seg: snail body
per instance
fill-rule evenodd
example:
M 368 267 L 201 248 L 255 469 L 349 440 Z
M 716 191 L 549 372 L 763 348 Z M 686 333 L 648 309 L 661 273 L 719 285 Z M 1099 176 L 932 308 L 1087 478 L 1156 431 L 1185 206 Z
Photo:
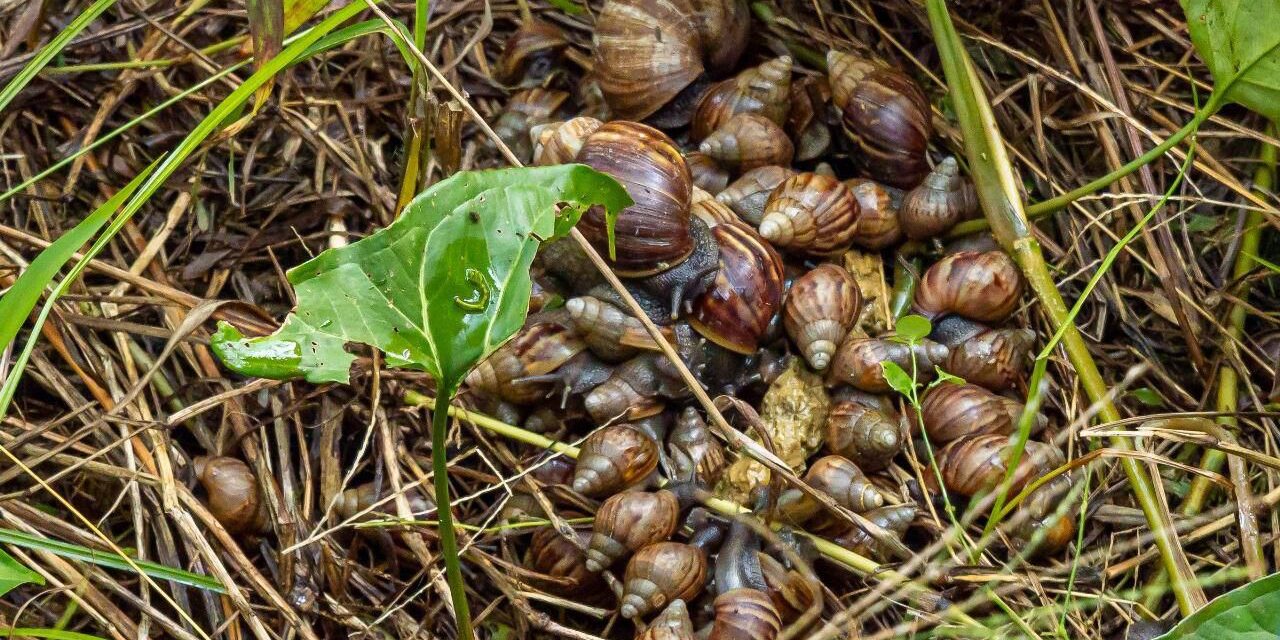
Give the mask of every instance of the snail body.
M 672 465 L 672 475 L 675 479 L 689 481 L 704 488 L 711 487 L 716 483 L 727 464 L 724 448 L 711 432 L 702 416 L 692 407 L 686 407 L 677 419 L 674 428 L 669 435 L 667 443 L 668 457 Z
M 707 570 L 707 562 L 703 550 L 692 545 L 676 542 L 660 542 L 643 547 L 633 555 L 627 564 L 623 579 L 624 589 L 620 610 L 623 617 L 631 619 L 641 618 L 677 599 L 689 601 L 701 592 L 705 585 Z
M 611 495 L 648 477 L 657 467 L 659 454 L 657 445 L 652 438 L 630 425 L 620 424 L 602 427 L 591 434 L 583 441 L 575 469 L 572 485 L 573 490 L 588 496 L 600 496 Z
M 760 234 L 776 246 L 815 256 L 825 256 L 849 247 L 856 230 L 860 207 L 848 187 L 835 178 L 815 173 L 800 173 L 783 181 L 768 198 L 759 227 Z
M 945 346 L 927 339 L 912 346 L 886 338 L 862 338 L 850 337 L 845 340 L 837 351 L 827 374 L 828 385 L 847 384 L 860 390 L 872 393 L 884 393 L 894 390 L 884 377 L 881 362 L 892 361 L 910 374 L 913 370 L 913 351 L 914 355 L 914 369 L 917 379 L 923 381 L 932 380 L 936 366 L 944 362 L 949 352 Z
M 740 113 L 735 115 L 704 139 L 699 146 L 699 151 L 713 158 L 726 167 L 742 171 L 765 166 L 790 164 L 794 156 L 794 145 L 780 126 L 770 119 L 756 113 Z
M 751 229 L 741 225 L 720 225 L 712 229 L 720 254 L 720 267 L 711 286 L 692 302 L 689 324 L 700 334 L 716 344 L 733 352 L 749 355 L 757 351 L 760 339 L 768 329 L 770 322 L 781 306 L 784 277 L 782 261 L 777 252 Z
M 961 251 L 947 255 L 929 267 L 921 277 L 914 299 L 914 307 L 917 312 L 932 320 L 953 313 L 981 322 L 999 322 L 1011 315 L 1020 302 L 1023 283 L 1017 266 L 1009 256 L 1001 251 L 976 252 Z
M 899 213 L 902 228 L 910 239 L 919 240 L 930 238 L 944 234 L 960 221 L 969 217 L 978 211 L 979 205 L 975 191 L 960 172 L 959 166 L 954 157 L 947 157 L 930 172 L 921 183 L 905 194 Z
M 856 321 L 861 310 L 862 296 L 856 281 L 845 269 L 830 263 L 820 265 L 794 281 L 786 299 L 783 312 L 784 327 L 805 358 L 813 368 L 820 371 L 826 368 L 838 347 Z
M 1008 435 L 1015 431 L 1023 409 L 1022 403 L 994 393 L 979 385 L 967 384 L 939 384 L 926 393 L 921 403 L 921 417 L 925 431 L 931 442 L 945 443 L 965 435 L 978 434 L 991 434 Z M 1044 416 L 1037 416 L 1032 425 L 1037 431 L 1044 426 L 1045 420 Z
M 660 490 L 653 492 L 625 492 L 614 495 L 607 499 L 596 513 L 587 555 L 586 565 L 588 570 L 597 572 L 609 567 L 624 556 L 650 544 L 667 540 L 676 530 L 680 509 L 676 495 L 669 491 Z
M 738 114 L 757 114 L 779 125 L 785 123 L 789 110 L 792 61 L 789 56 L 782 56 L 742 71 L 736 77 L 724 80 L 712 85 L 699 101 L 693 116 L 691 133 L 695 140 L 703 140 Z
M 918 508 L 912 504 L 905 505 L 887 505 L 868 512 L 863 516 L 886 531 L 899 537 L 903 535 L 918 512 Z M 860 527 L 852 527 L 834 539 L 837 544 L 854 553 L 879 560 L 889 557 L 890 553 L 872 536 Z
M 716 196 L 717 200 L 727 205 L 745 222 L 753 226 L 758 226 L 763 218 L 765 206 L 772 192 L 787 179 L 797 173 L 793 169 L 780 166 L 765 166 L 746 171 Z
M 827 58 L 833 102 L 840 111 L 845 132 L 858 145 L 867 173 L 875 180 L 901 188 L 913 188 L 928 172 L 926 156 L 928 142 L 932 132 L 931 113 L 928 100 L 919 86 L 909 77 L 894 68 L 838 51 L 830 51 Z
M 897 421 L 878 408 L 865 403 L 845 400 L 837 402 L 830 408 L 825 428 L 827 446 L 831 452 L 849 459 L 863 470 L 874 471 L 885 468 L 902 449 L 904 439 Z
M 197 456 L 193 461 L 195 476 L 205 489 L 209 511 L 218 522 L 230 533 L 267 533 L 270 529 L 270 515 L 262 498 L 257 478 L 247 464 L 236 458 L 220 456 Z

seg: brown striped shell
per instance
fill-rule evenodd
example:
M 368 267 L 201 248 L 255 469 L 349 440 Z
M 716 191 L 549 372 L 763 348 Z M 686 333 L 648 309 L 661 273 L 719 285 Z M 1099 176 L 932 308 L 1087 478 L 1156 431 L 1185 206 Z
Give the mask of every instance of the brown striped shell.
M 726 349 L 743 354 L 754 354 L 771 321 L 781 306 L 784 280 L 782 259 L 773 248 L 751 229 L 741 225 L 721 225 L 712 229 L 720 251 L 719 270 L 711 287 L 693 301 L 688 321 L 698 333 Z
M 807 471 L 804 477 L 805 482 L 814 488 L 829 495 L 841 505 L 855 512 L 864 512 L 884 505 L 884 497 L 879 491 L 853 462 L 841 456 L 835 455 L 826 455 L 814 462 Z
M 729 183 L 730 177 L 729 171 L 719 163 L 716 159 L 705 153 L 696 151 L 685 154 L 685 160 L 690 172 L 695 191 L 700 190 L 713 197 L 725 189 Z
M 495 77 L 499 82 L 510 84 L 525 81 L 536 83 L 553 71 L 555 63 L 570 43 L 562 31 L 557 27 L 541 20 L 533 19 L 522 24 L 505 42 L 495 68 Z
M 621 362 L 633 357 L 642 351 L 660 351 L 660 347 L 638 319 L 612 304 L 593 296 L 581 296 L 567 300 L 564 305 L 569 314 L 571 324 L 585 343 L 598 357 L 608 362 Z M 669 327 L 660 327 L 668 340 L 674 341 L 674 334 Z
M 774 640 L 779 635 L 782 625 L 781 617 L 767 593 L 749 587 L 741 587 L 718 594 L 713 603 L 714 620 L 707 640 Z
M 615 117 L 628 120 L 641 120 L 655 113 L 703 74 L 702 40 L 694 20 L 695 10 L 690 0 L 607 0 L 595 19 L 593 72 L 605 99 Z
M 586 349 L 586 344 L 568 328 L 556 322 L 539 322 L 525 327 L 511 340 L 501 346 L 472 370 L 465 379 L 468 386 L 482 393 L 518 405 L 534 404 L 544 399 L 554 389 L 554 382 L 544 381 L 528 382 L 520 379 L 549 374 Z
M 692 216 L 701 219 L 710 229 L 722 224 L 744 224 L 728 206 L 716 199 L 709 193 L 696 187 L 693 192 L 692 202 L 690 210 Z
M 583 441 L 575 469 L 572 486 L 575 491 L 591 497 L 609 496 L 645 479 L 657 468 L 659 454 L 658 445 L 653 439 L 627 423 L 603 427 L 593 432 Z
M 858 318 L 862 304 L 862 295 L 857 283 L 846 270 L 834 264 L 826 263 L 818 266 L 794 281 L 787 295 L 783 312 L 784 326 L 790 338 L 813 368 L 820 371 L 827 367 L 839 346 Z
M 932 115 L 927 97 L 916 82 L 897 69 L 838 51 L 830 51 L 827 57 L 833 102 L 840 111 L 845 132 L 859 146 L 861 162 L 872 179 L 901 188 L 910 188 L 919 183 L 929 170 L 926 158 L 927 146 L 932 133 Z
M 667 451 L 672 467 L 672 476 L 677 480 L 691 481 L 703 488 L 712 487 L 719 479 L 727 463 L 724 447 L 715 437 L 698 411 L 692 407 L 686 407 L 678 417 L 672 430 L 667 439 Z
M 636 635 L 635 640 L 696 640 L 697 637 L 690 619 L 687 606 L 682 599 L 676 599 L 669 604 L 657 618 L 643 631 Z
M 838 349 L 826 376 L 828 385 L 847 384 L 857 389 L 872 393 L 885 393 L 893 390 L 884 377 L 881 362 L 892 361 L 909 374 L 913 372 L 912 347 L 900 342 L 884 338 L 860 338 L 851 336 L 845 340 Z M 935 366 L 944 362 L 949 350 L 945 346 L 926 339 L 914 346 L 916 379 L 924 383 L 935 376 Z
M 692 135 L 695 140 L 702 140 L 738 114 L 747 113 L 759 114 L 779 125 L 785 122 L 789 110 L 792 61 L 789 56 L 782 56 L 742 71 L 735 77 L 721 81 L 711 86 L 698 102 L 692 121 Z
M 990 329 L 950 347 L 950 352 L 943 369 L 967 381 L 997 391 L 1012 389 L 1024 377 L 1031 349 L 1034 344 L 1035 332 L 1024 328 L 1006 328 L 1002 329 Z
M 568 93 L 557 90 L 535 87 L 519 91 L 511 97 L 505 109 L 493 125 L 494 132 L 512 151 L 520 159 L 527 162 L 531 160 L 533 151 L 531 133 L 533 127 L 556 120 L 569 97 Z
M 545 166 L 563 164 L 573 162 L 586 139 L 604 124 L 599 120 L 588 116 L 578 116 L 565 121 L 548 123 L 535 126 L 530 131 L 533 147 L 532 157 L 534 165 Z
M 333 504 L 334 511 L 340 518 L 347 519 L 355 517 L 367 511 L 363 516 L 368 519 L 383 515 L 398 515 L 396 499 L 390 496 L 390 488 L 379 489 L 375 483 L 369 482 L 345 490 L 336 497 Z M 422 517 L 435 510 L 434 501 L 415 490 L 405 493 L 411 513 L 415 517 Z
M 937 385 L 928 391 L 921 402 L 921 416 L 925 432 L 932 443 L 945 443 L 965 435 L 978 434 L 994 434 L 1007 435 L 1014 432 L 1023 409 L 1022 403 L 996 394 L 978 385 L 945 383 Z M 1045 417 L 1037 416 L 1038 427 L 1043 427 Z
M 663 133 L 646 125 L 632 122 L 614 121 L 603 125 L 585 141 L 575 160 L 612 176 L 622 184 L 635 203 L 621 211 L 616 222 L 616 260 L 610 260 L 620 275 L 636 277 L 664 271 L 682 262 L 695 249 L 689 227 L 692 180 L 683 158 L 672 140 Z M 608 237 L 603 209 L 596 207 L 586 211 L 577 226 L 602 256 L 609 257 Z
M 723 191 L 716 195 L 716 199 L 730 207 L 743 221 L 753 226 L 758 226 L 763 218 L 765 206 L 772 192 L 783 182 L 797 173 L 790 168 L 778 166 L 765 166 L 748 171 L 726 187 Z
M 704 139 L 699 146 L 699 151 L 710 156 L 723 165 L 738 171 L 744 171 L 763 166 L 776 165 L 790 165 L 794 156 L 794 145 L 780 126 L 764 116 L 753 113 L 743 113 L 735 115 Z
M 806 76 L 792 83 L 790 97 L 791 107 L 787 117 L 786 129 L 792 136 L 796 148 L 795 159 L 802 162 L 815 159 L 823 155 L 831 145 L 831 132 L 825 117 L 830 94 L 829 85 L 825 78 Z
M 874 471 L 885 468 L 902 449 L 904 438 L 898 421 L 876 407 L 857 401 L 841 401 L 834 404 L 829 411 L 825 427 L 826 443 L 829 450 L 850 460 L 866 471 Z
M 562 536 L 553 527 L 545 526 L 537 529 L 531 538 L 527 559 L 528 566 L 535 571 L 558 580 L 548 582 L 546 588 L 553 593 L 565 597 L 587 596 L 607 592 L 608 588 L 601 576 L 586 569 L 586 556 L 578 545 Z M 576 531 L 580 544 L 585 545 L 589 534 L 584 531 Z
M 962 174 L 955 158 L 949 156 L 937 165 L 920 184 L 906 193 L 899 211 L 901 225 L 908 238 L 920 240 L 942 235 L 948 231 L 960 221 L 973 216 L 979 209 L 978 197 L 972 186 Z
M 835 178 L 815 173 L 801 173 L 787 179 L 769 196 L 759 227 L 760 234 L 776 246 L 815 256 L 826 256 L 848 248 L 856 231 L 859 214 L 859 206 L 848 187 Z
M 677 528 L 680 511 L 679 502 L 674 494 L 668 491 L 660 490 L 652 492 L 633 491 L 616 494 L 605 500 L 595 515 L 592 534 L 587 552 L 587 568 L 591 571 L 600 571 L 611 566 L 620 559 L 644 546 L 669 539 Z
M 867 179 L 856 178 L 845 181 L 859 205 L 860 216 L 853 240 L 854 245 L 868 249 L 880 250 L 898 243 L 904 237 L 899 220 L 899 208 L 904 194 L 901 190 L 883 185 Z
M 914 307 L 917 312 L 931 319 L 936 319 L 951 312 L 979 322 L 1001 322 L 1014 312 L 1021 299 L 1023 281 L 1017 266 L 1009 256 L 1001 251 L 974 252 L 962 251 L 947 255 L 929 267 L 922 276 L 914 298 Z
M 944 484 L 948 491 L 966 497 L 971 497 L 983 491 L 993 488 L 1004 480 L 1010 454 L 1008 436 L 992 434 L 964 436 L 947 444 L 937 454 L 937 462 Z M 1052 470 L 1061 460 L 1061 454 L 1051 445 L 1032 440 L 1028 441 L 1018 463 L 1009 491 L 1011 496 L 1020 491 L 1027 483 Z M 926 482 L 932 482 L 932 474 L 926 474 Z
M 677 599 L 690 600 L 699 594 L 705 586 L 707 570 L 707 561 L 702 549 L 686 544 L 677 542 L 658 542 L 644 547 L 634 554 L 627 564 L 623 579 L 624 589 L 620 610 L 623 617 L 631 619 L 641 618 Z
M 617 420 L 634 421 L 661 413 L 665 405 L 663 397 L 670 394 L 668 382 L 658 369 L 656 360 L 660 356 L 643 354 L 632 358 L 620 365 L 600 384 L 586 393 L 583 399 L 584 408 L 597 424 L 605 424 Z
M 796 569 L 788 569 L 771 556 L 763 552 L 757 552 L 768 595 L 784 624 L 790 624 L 809 609 L 822 596 L 816 591 L 821 587 L 815 582 L 810 582 Z

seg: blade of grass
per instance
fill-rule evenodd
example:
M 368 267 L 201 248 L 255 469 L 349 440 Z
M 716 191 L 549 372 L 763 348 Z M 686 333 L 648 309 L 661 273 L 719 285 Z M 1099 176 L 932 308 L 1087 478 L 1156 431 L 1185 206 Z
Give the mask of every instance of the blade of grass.
M 105 640 L 101 637 L 83 633 L 50 628 L 24 628 L 13 627 L 2 630 L 6 634 L 4 638 L 15 637 L 22 637 L 45 638 L 53 640 Z
M 116 555 L 9 529 L 0 528 L 0 543 L 9 544 L 18 547 L 51 553 L 66 558 L 113 569 L 134 572 L 136 570 Z M 225 587 L 218 581 L 211 577 L 142 560 L 133 560 L 134 564 L 145 574 L 156 578 L 217 593 L 226 593 Z
M 4 110 L 8 105 L 45 66 L 60 54 L 65 47 L 82 31 L 100 15 L 114 4 L 116 0 L 97 0 L 65 27 L 20 70 L 0 92 L 0 111 Z
M 1060 334 L 1063 347 L 1088 397 L 1099 406 L 1098 416 L 1104 423 L 1120 419 L 1120 414 L 1109 398 L 1108 388 L 1082 337 L 1077 330 L 1044 260 L 1038 243 L 1031 233 L 1003 141 L 989 103 L 953 23 L 944 0 L 927 0 L 928 14 L 958 120 L 963 134 L 966 153 L 984 212 L 998 241 L 1016 260 L 1045 312 Z M 1181 610 L 1188 615 L 1208 602 L 1180 545 L 1163 499 L 1144 466 L 1136 460 L 1124 458 L 1120 463 L 1152 531 Z M 1112 438 L 1111 446 L 1125 450 L 1133 449 L 1128 439 Z M 1205 106 L 1204 111 L 1212 111 L 1211 104 Z

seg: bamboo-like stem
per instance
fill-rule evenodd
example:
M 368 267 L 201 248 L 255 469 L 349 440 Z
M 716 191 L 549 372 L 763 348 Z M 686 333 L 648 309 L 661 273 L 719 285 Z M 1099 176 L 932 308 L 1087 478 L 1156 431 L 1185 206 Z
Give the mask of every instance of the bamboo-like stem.
M 432 462 L 434 489 L 439 527 L 438 532 L 448 585 L 458 631 L 458 639 L 470 640 L 475 637 L 465 592 L 457 539 L 453 521 L 448 474 L 448 457 L 446 446 L 450 400 L 454 394 L 454 387 L 438 388 L 432 413 Z
M 956 32 L 944 0 L 927 0 L 928 13 L 960 126 L 964 134 L 965 150 L 985 215 L 997 240 L 1015 259 L 1049 319 L 1059 330 L 1063 347 L 1087 395 L 1098 407 L 1097 417 L 1104 422 L 1119 420 L 1121 416 L 1109 398 L 1109 389 L 1102 377 L 1060 294 L 1045 262 L 1038 243 L 1030 231 L 1006 149 L 987 98 L 981 91 L 976 72 Z M 1127 476 L 1134 495 L 1149 524 L 1182 612 L 1188 614 L 1203 606 L 1207 601 L 1183 552 L 1162 495 L 1140 462 L 1130 458 L 1122 458 L 1120 463 Z M 1114 173 L 1050 202 L 1069 203 L 1071 195 L 1088 188 L 1097 189 L 1109 184 Z M 1127 438 L 1113 437 L 1111 447 L 1131 451 L 1133 447 Z M 1121 168 L 1130 172 L 1150 160 L 1149 153 Z M 1156 148 L 1170 147 L 1192 132 L 1188 129 L 1180 135 Z M 1212 113 L 1216 104 L 1211 100 L 1202 113 Z

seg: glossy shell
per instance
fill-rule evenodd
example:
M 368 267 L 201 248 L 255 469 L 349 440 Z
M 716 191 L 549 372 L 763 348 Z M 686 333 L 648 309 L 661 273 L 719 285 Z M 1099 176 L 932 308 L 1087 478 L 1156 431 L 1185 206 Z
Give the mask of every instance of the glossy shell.
M 881 362 L 893 361 L 910 374 L 913 366 L 911 348 L 903 343 L 887 339 L 875 338 L 849 338 L 840 346 L 828 371 L 827 380 L 829 385 L 842 383 L 870 393 L 885 393 L 893 390 L 884 377 Z M 915 369 L 918 381 L 928 381 L 934 377 L 935 365 L 941 364 L 948 355 L 948 349 L 944 346 L 926 339 L 915 346 Z
M 811 465 L 804 477 L 806 483 L 818 490 L 828 494 L 841 505 L 855 512 L 864 512 L 884 505 L 884 497 L 866 477 L 856 464 L 842 456 L 829 455 L 820 458 Z
M 689 322 L 700 334 L 726 349 L 748 355 L 755 353 L 760 339 L 767 331 L 771 320 L 781 307 L 784 279 L 782 259 L 775 250 L 750 228 L 737 225 L 720 225 L 712 229 L 720 250 L 720 268 L 711 287 L 693 302 Z
M 1015 430 L 1023 405 L 1015 400 L 997 395 L 979 385 L 944 383 L 936 386 L 927 392 L 921 402 L 921 415 L 925 431 L 932 443 L 945 443 L 965 435 L 980 434 L 992 434 L 1009 435 Z
M 607 591 L 607 586 L 599 575 L 588 571 L 585 564 L 586 558 L 579 546 L 563 537 L 553 527 L 539 527 L 532 536 L 528 553 L 528 566 L 535 571 L 551 577 L 562 579 L 547 584 L 547 589 L 563 597 L 586 596 Z M 576 532 L 581 543 L 585 544 L 588 532 Z
M 699 151 L 715 159 L 723 165 L 741 171 L 772 165 L 790 165 L 794 156 L 794 145 L 784 130 L 777 124 L 761 115 L 752 113 L 742 113 L 734 116 L 705 138 L 699 146 Z
M 904 235 L 899 220 L 899 209 L 904 193 L 900 190 L 865 179 L 853 179 L 845 181 L 859 205 L 860 216 L 857 228 L 853 238 L 853 244 L 867 249 L 878 250 L 892 246 L 901 241 Z
M 877 408 L 856 401 L 840 401 L 833 405 L 829 413 L 825 429 L 827 445 L 831 452 L 849 459 L 865 471 L 875 471 L 887 467 L 903 447 L 904 439 L 900 426 L 896 420 Z
M 592 535 L 587 552 L 587 568 L 591 571 L 599 571 L 609 567 L 626 555 L 646 545 L 667 540 L 676 530 L 680 510 L 676 496 L 668 491 L 643 492 L 633 491 L 616 494 L 605 501 L 595 515 Z
M 833 102 L 840 111 L 845 132 L 858 145 L 862 164 L 873 179 L 901 188 L 910 188 L 919 183 L 929 170 L 926 158 L 927 146 L 932 133 L 932 115 L 928 100 L 919 86 L 908 76 L 896 69 L 837 51 L 830 51 L 827 58 Z
M 644 479 L 657 468 L 659 454 L 658 445 L 651 438 L 635 428 L 623 424 L 603 427 L 592 433 L 583 441 L 574 474 L 572 486 L 574 490 L 585 495 L 596 497 L 611 495 Z
M 945 370 L 969 382 L 996 391 L 1011 389 L 1025 376 L 1031 350 L 1034 345 L 1035 333 L 1028 329 L 1009 328 L 988 330 L 952 346 L 944 367 Z
M 663 611 L 645 630 L 636 636 L 636 640 L 696 640 L 697 637 L 690 619 L 687 606 L 683 600 L 678 599 L 671 602 Z
M 923 182 L 905 194 L 899 213 L 901 225 L 908 238 L 920 240 L 942 235 L 962 220 L 972 216 L 979 208 L 976 192 L 961 173 L 955 157 L 947 157 L 924 178 Z
M 937 455 L 938 466 L 947 491 L 970 498 L 982 491 L 991 489 L 1004 480 L 1007 468 L 1007 461 L 1010 454 L 1008 436 L 986 434 L 965 436 L 951 442 L 941 449 Z M 1061 455 L 1050 445 L 1033 440 L 1027 442 L 1009 490 L 1011 496 L 1016 494 L 1029 482 L 1053 469 L 1061 461 Z
M 220 524 L 230 533 L 264 533 L 270 530 L 269 514 L 266 505 L 262 500 L 257 479 L 248 465 L 236 458 L 217 456 L 198 456 L 193 461 L 195 476 L 205 490 L 209 511 Z
M 628 562 L 623 579 L 624 593 L 619 610 L 623 617 L 633 619 L 643 617 L 666 606 L 675 599 L 690 600 L 701 592 L 706 582 L 707 562 L 703 552 L 698 548 L 678 542 L 660 542 L 641 548 Z
M 1001 251 L 976 252 L 962 251 L 945 256 L 928 268 L 921 278 L 915 294 L 914 305 L 917 312 L 933 320 L 952 312 L 980 322 L 999 322 L 1010 316 L 1020 303 L 1023 283 L 1018 267 L 1009 256 Z
M 708 640 L 773 640 L 779 635 L 782 625 L 781 617 L 767 593 L 751 588 L 743 587 L 729 590 L 718 595 L 713 602 L 714 619 Z
M 534 19 L 523 24 L 507 39 L 495 67 L 495 77 L 501 82 L 511 84 L 524 80 L 535 82 L 545 77 L 554 69 L 554 65 L 569 43 L 563 32 L 557 27 L 541 20 Z
M 555 122 L 538 125 L 529 130 L 533 145 L 532 157 L 534 165 L 545 166 L 563 164 L 573 162 L 586 139 L 604 124 L 599 120 L 588 116 L 580 116 L 561 122 Z
M 710 228 L 723 224 L 743 224 L 736 214 L 726 205 L 713 197 L 707 192 L 695 187 L 690 211 L 692 216 L 701 220 Z
M 703 191 L 713 197 L 725 189 L 729 183 L 730 177 L 729 171 L 714 158 L 707 154 L 696 151 L 685 155 L 686 164 L 690 172 L 694 187 Z
M 716 199 L 730 207 L 743 221 L 754 227 L 759 225 L 764 215 L 765 205 L 773 191 L 788 178 L 796 174 L 794 170 L 779 166 L 765 166 L 748 171 L 726 187 L 723 191 L 716 195 Z
M 697 25 L 691 18 L 696 11 L 688 0 L 607 0 L 596 18 L 594 36 L 594 73 L 603 95 L 615 117 L 630 120 L 644 119 L 659 110 L 703 73 L 702 42 Z
M 789 111 L 792 59 L 786 55 L 742 71 L 735 77 L 721 81 L 711 86 L 698 103 L 692 121 L 692 135 L 695 140 L 702 140 L 718 129 L 736 115 L 746 113 L 758 114 L 779 125 L 785 122 Z
M 787 295 L 783 313 L 784 326 L 791 340 L 814 369 L 823 370 L 828 366 L 836 350 L 858 318 L 862 303 L 861 291 L 852 276 L 841 267 L 829 263 L 820 265 L 795 280 Z
M 521 405 L 532 404 L 544 399 L 554 388 L 554 382 L 522 382 L 522 378 L 549 374 L 586 349 L 586 344 L 568 328 L 558 323 L 542 322 L 527 326 L 473 369 L 466 377 L 466 384 L 473 389 L 508 402 Z
M 859 214 L 859 206 L 848 187 L 835 178 L 815 173 L 801 173 L 787 179 L 771 194 L 766 204 L 759 228 L 760 234 L 776 246 L 816 256 L 825 256 L 848 248 L 856 231 Z

